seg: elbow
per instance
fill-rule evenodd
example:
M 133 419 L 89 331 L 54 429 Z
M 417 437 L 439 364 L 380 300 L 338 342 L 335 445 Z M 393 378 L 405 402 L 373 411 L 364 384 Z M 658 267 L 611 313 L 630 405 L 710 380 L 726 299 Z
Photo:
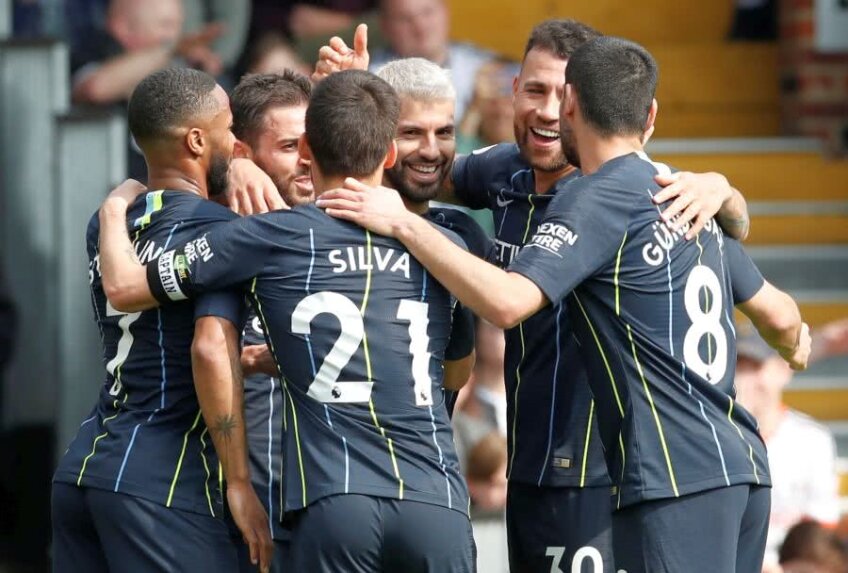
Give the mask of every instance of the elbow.
M 226 340 L 222 333 L 218 334 L 207 332 L 194 337 L 191 347 L 191 357 L 193 365 L 208 365 L 216 362 L 221 359 L 221 356 L 227 356 Z
M 104 280 L 103 283 L 103 287 L 104 293 L 110 304 L 114 309 L 120 312 L 134 312 L 142 309 L 135 308 L 129 292 L 124 288 L 118 285 L 111 284 Z
M 494 309 L 490 316 L 484 317 L 497 327 L 504 330 L 512 328 L 516 326 L 526 318 L 525 314 L 521 308 L 516 304 L 509 302 L 505 302 Z

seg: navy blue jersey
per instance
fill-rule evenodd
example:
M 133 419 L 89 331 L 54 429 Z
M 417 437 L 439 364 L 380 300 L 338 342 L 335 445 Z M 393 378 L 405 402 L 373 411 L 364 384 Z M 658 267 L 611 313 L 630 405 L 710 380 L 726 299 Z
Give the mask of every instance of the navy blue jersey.
M 443 358 L 450 331 L 453 299 L 396 240 L 375 236 L 354 225 L 331 218 L 312 205 L 237 220 L 160 257 L 158 265 L 147 266 L 151 287 L 161 300 L 176 299 L 204 290 L 243 283 L 269 338 L 270 346 L 283 378 L 284 406 L 283 486 L 285 511 L 296 510 L 329 495 L 351 493 L 428 502 L 467 513 L 468 494 L 459 470 L 441 387 Z M 458 244 L 462 240 L 445 230 Z
M 218 462 L 210 436 L 202 418 L 193 383 L 190 355 L 195 316 L 217 315 L 239 324 L 241 310 L 237 301 L 231 306 L 232 297 L 213 295 L 193 303 L 184 302 L 167 308 L 133 313 L 119 313 L 108 302 L 103 291 L 99 266 L 99 221 L 96 213 L 88 225 L 87 244 L 92 301 L 103 344 L 103 358 L 106 374 L 97 404 L 82 425 L 61 461 L 55 475 L 57 481 L 129 494 L 168 506 L 217 516 L 221 514 L 220 474 Z M 144 195 L 130 207 L 127 222 L 139 258 L 143 263 L 153 260 L 162 252 L 196 236 L 211 225 L 232 219 L 235 215 L 223 207 L 188 192 L 174 191 L 154 191 Z
M 765 281 L 760 271 L 744 250 L 740 242 L 725 235 L 723 244 L 725 259 L 730 274 L 734 306 L 749 301 L 763 286 Z
M 653 203 L 652 196 L 659 188 L 653 177 L 659 172 L 671 172 L 666 166 L 652 163 L 644 153 L 632 153 L 606 162 L 597 173 L 566 183 L 551 204 L 540 227 L 509 268 L 533 280 L 554 305 L 570 293 L 569 310 L 576 335 L 581 343 L 598 414 L 599 430 L 607 450 L 609 472 L 618 487 L 618 507 L 646 500 L 666 498 L 741 483 L 770 484 L 765 449 L 752 416 L 734 402 L 735 336 L 732 311 L 733 297 L 725 262 L 723 233 L 711 219 L 695 241 L 683 240 L 685 229 L 674 233 L 658 218 L 661 208 Z
M 482 228 L 472 217 L 460 210 L 455 208 L 431 207 L 424 216 L 438 226 L 451 230 L 461 238 L 471 253 L 480 258 L 489 262 L 494 262 L 494 244 Z M 445 360 L 458 360 L 466 357 L 474 350 L 476 339 L 476 327 L 474 314 L 466 307 L 457 302 L 455 306 L 450 339 L 445 352 Z M 444 390 L 448 415 L 452 417 L 459 391 Z
M 279 540 L 289 539 L 288 530 L 281 527 L 282 513 L 282 436 L 280 431 L 283 421 L 283 403 L 282 382 L 277 378 L 260 373 L 244 377 L 244 406 L 251 481 L 256 492 L 268 512 L 273 538 Z M 243 330 L 243 341 L 245 345 L 256 345 L 267 344 L 259 318 L 252 311 Z
M 601 486 L 610 484 L 594 417 L 594 407 L 577 341 L 574 337 L 564 302 L 547 307 L 514 328 L 505 331 L 504 377 L 506 382 L 509 457 L 508 476 L 511 481 L 533 485 L 558 486 Z M 490 208 L 493 212 L 496 236 L 495 263 L 506 268 L 536 229 L 560 187 L 555 187 L 542 194 L 536 194 L 533 170 L 521 157 L 517 145 L 500 144 L 457 159 L 453 171 L 456 196 L 471 208 Z M 567 179 L 580 176 L 576 170 Z

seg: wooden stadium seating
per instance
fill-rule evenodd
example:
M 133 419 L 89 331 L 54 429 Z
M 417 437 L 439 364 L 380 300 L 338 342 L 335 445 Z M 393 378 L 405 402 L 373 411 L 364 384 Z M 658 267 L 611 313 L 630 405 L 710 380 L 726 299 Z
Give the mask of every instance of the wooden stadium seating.
M 848 161 L 830 160 L 823 157 L 817 152 L 788 152 L 784 153 L 764 152 L 746 152 L 742 153 L 672 153 L 652 154 L 653 159 L 667 163 L 677 168 L 698 172 L 717 171 L 728 177 L 732 184 L 743 192 L 749 201 L 789 201 L 848 200 Z
M 783 397 L 786 404 L 811 416 L 820 421 L 836 421 L 845 420 L 848 415 L 848 385 L 840 387 L 811 389 L 807 388 L 788 388 L 784 393 Z

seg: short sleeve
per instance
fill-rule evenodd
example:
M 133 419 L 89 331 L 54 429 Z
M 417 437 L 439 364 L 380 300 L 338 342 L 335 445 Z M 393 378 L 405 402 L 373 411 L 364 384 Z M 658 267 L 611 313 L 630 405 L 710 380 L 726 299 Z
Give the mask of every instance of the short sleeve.
M 148 265 L 147 270 L 148 283 L 152 293 L 161 304 L 195 297 L 200 293 L 222 289 L 242 283 L 258 274 L 271 247 L 268 233 L 263 231 L 262 215 L 233 220 L 216 228 L 196 239 L 162 254 L 157 261 Z
M 764 285 L 764 277 L 738 241 L 724 235 L 724 252 L 731 282 L 731 287 L 735 306 L 751 299 Z
M 486 190 L 486 184 L 497 165 L 498 146 L 491 146 L 474 151 L 468 155 L 457 157 L 453 165 L 452 174 L 455 195 L 464 206 L 474 209 L 489 208 L 488 194 Z
M 524 275 L 536 284 L 553 304 L 558 303 L 579 284 L 614 261 L 615 255 L 628 228 L 630 214 L 614 184 L 603 178 L 596 178 L 589 176 L 558 184 L 564 186 L 552 201 L 541 224 L 507 270 Z
M 218 291 L 201 295 L 196 301 L 194 307 L 194 317 L 195 321 L 203 317 L 211 316 L 225 319 L 233 324 L 240 330 L 244 323 L 247 315 L 246 307 L 243 296 L 239 290 L 229 290 L 227 291 Z

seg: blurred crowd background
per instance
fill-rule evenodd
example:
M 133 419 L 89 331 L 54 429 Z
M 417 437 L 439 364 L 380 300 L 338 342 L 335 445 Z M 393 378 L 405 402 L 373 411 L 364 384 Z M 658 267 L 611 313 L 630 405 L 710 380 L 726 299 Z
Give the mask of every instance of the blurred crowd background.
M 356 23 L 368 22 L 372 68 L 398 57 L 421 56 L 450 69 L 457 92 L 457 146 L 460 153 L 513 138 L 512 87 L 529 29 L 544 18 L 565 17 L 584 21 L 603 32 L 636 40 L 650 49 L 660 63 L 659 116 L 649 153 L 684 170 L 721 172 L 747 197 L 753 221 L 748 249 L 768 280 L 795 296 L 814 332 L 816 360 L 807 372 L 795 375 L 741 324 L 737 386 L 740 401 L 756 415 L 767 443 L 775 485 L 767 571 L 829 573 L 848 572 L 848 430 L 848 122 L 848 1 L 839 0 L 715 0 L 708 2 L 597 0 L 585 3 L 547 0 L 0 0 L 0 391 L 0 571 L 47 571 L 49 548 L 49 483 L 53 465 L 93 401 L 100 383 L 99 343 L 90 314 L 83 237 L 87 220 L 109 188 L 128 175 L 144 180 L 146 167 L 126 132 L 125 104 L 136 83 L 151 72 L 176 63 L 213 73 L 228 90 L 246 73 L 295 69 L 309 74 L 321 45 L 336 34 L 350 43 Z M 505 571 L 506 425 L 502 332 L 482 321 L 478 326 L 477 361 L 472 380 L 461 393 L 454 418 L 456 443 L 472 497 L 481 573 Z M 491 230 L 491 215 L 478 211 L 474 217 Z

